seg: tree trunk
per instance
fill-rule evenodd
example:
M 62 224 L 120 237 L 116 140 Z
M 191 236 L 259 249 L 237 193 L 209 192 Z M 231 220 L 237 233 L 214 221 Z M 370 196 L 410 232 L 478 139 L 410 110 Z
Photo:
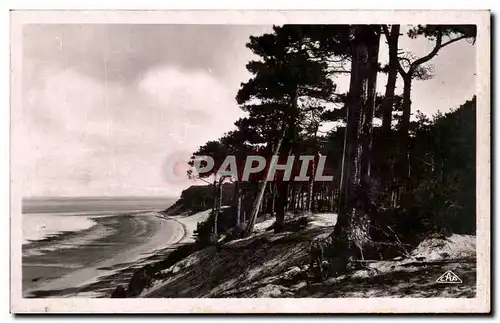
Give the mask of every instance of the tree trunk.
M 264 216 L 266 215 L 268 210 L 267 210 L 269 198 L 269 191 L 267 186 L 266 189 L 264 193 L 264 196 L 262 201 L 261 212 Z M 267 191 L 267 195 L 266 193 Z
M 277 202 L 276 209 L 277 207 L 276 214 L 276 220 L 274 228 L 275 232 L 280 232 L 284 226 L 284 222 L 285 216 L 288 191 L 289 182 L 288 181 L 284 181 L 280 183 L 279 182 L 278 189 Z
M 286 209 L 288 202 L 289 185 L 289 181 L 284 180 L 277 183 L 276 211 L 276 219 L 274 228 L 275 232 L 280 232 L 284 226 L 284 222 Z M 283 145 L 283 154 L 289 155 L 290 151 L 291 139 L 288 135 L 284 140 L 286 141 Z
M 364 243 L 369 239 L 368 225 L 356 206 L 356 192 L 361 182 L 362 176 L 362 169 L 368 168 L 363 164 L 363 142 L 362 137 L 363 127 L 363 120 L 366 116 L 365 108 L 369 107 L 370 89 L 374 88 L 372 83 L 374 79 L 373 73 L 378 72 L 371 67 L 376 51 L 373 47 L 378 45 L 376 32 L 374 26 L 360 25 L 355 27 L 355 37 L 352 43 L 352 59 L 350 84 L 347 107 L 347 124 L 342 167 L 341 202 L 337 223 L 334 232 L 334 236 L 340 249 L 345 253 L 343 257 L 344 261 L 356 246 L 361 252 L 361 257 Z
M 211 213 L 211 217 L 214 219 L 216 218 L 217 199 L 218 198 L 217 189 L 217 181 L 215 176 L 214 174 L 213 191 L 213 201 Z M 212 231 L 215 235 L 217 231 L 216 228 L 216 224 L 215 219 L 214 221 Z
M 377 177 L 379 178 L 381 186 L 384 191 L 390 191 L 390 182 L 392 179 L 392 150 L 383 148 L 387 145 L 391 148 L 394 144 L 391 130 L 392 122 L 392 116 L 394 104 L 395 92 L 399 64 L 398 57 L 398 44 L 400 33 L 400 25 L 392 25 L 391 30 L 384 26 L 385 36 L 389 50 L 388 75 L 384 98 L 381 105 L 382 115 L 382 125 L 380 135 L 375 139 L 379 139 L 376 143 L 377 147 L 375 152 Z
M 281 156 L 288 157 L 292 152 L 292 147 L 295 142 L 296 138 L 296 124 L 298 113 L 298 90 L 296 86 L 292 95 L 290 111 L 288 121 L 287 119 L 286 131 L 284 134 Z M 283 180 L 281 183 L 277 184 L 278 190 L 276 205 L 276 220 L 274 228 L 274 232 L 280 232 L 284 226 L 285 213 L 288 199 L 288 195 L 289 181 Z
M 336 191 L 334 187 L 332 187 L 331 190 L 331 194 L 329 204 L 329 211 L 332 212 L 336 211 L 335 205 L 336 206 L 335 200 L 337 199 Z
M 240 196 L 239 181 L 236 181 L 234 184 L 234 188 L 232 200 L 231 204 L 233 211 L 237 213 L 237 224 L 241 223 L 240 222 L 238 215 L 239 214 L 237 209 L 238 207 L 238 203 L 240 203 Z
M 390 35 L 386 35 L 389 51 L 388 76 L 385 93 L 381 108 L 382 110 L 382 138 L 386 138 L 390 134 L 391 130 L 392 118 L 392 114 L 394 102 L 394 97 L 396 85 L 398 70 L 398 44 L 400 29 L 400 25 L 392 25 Z
M 221 177 L 219 181 L 219 198 L 218 211 L 220 212 L 222 208 L 223 200 L 223 185 L 224 177 Z
M 275 215 L 275 206 L 276 194 L 277 188 L 275 183 L 273 183 L 272 195 L 271 196 L 271 217 L 274 217 Z
M 268 182 L 267 177 L 269 172 L 269 168 L 268 168 L 266 176 L 262 182 L 260 183 L 258 192 L 255 200 L 253 206 L 252 211 L 249 218 L 249 221 L 246 227 L 244 234 L 245 237 L 249 236 L 252 232 L 255 224 L 256 219 L 259 213 L 264 195 L 265 190 Z M 273 156 L 278 156 L 281 146 L 285 133 L 285 128 L 273 152 Z
M 408 157 L 409 149 L 409 131 L 411 111 L 411 98 L 412 76 L 404 78 L 403 100 L 402 104 L 403 112 L 401 125 L 400 132 L 400 141 L 399 172 L 398 176 L 401 183 L 404 188 L 409 188 L 409 155 Z
M 311 173 L 308 185 L 309 185 L 308 189 L 307 204 L 307 212 L 312 212 L 313 197 L 314 185 L 314 179 L 316 162 L 316 156 L 313 157 L 315 157 L 312 161 L 311 166 Z
M 303 190 L 303 185 L 301 181 L 300 185 L 297 198 L 298 208 L 301 211 L 303 211 L 303 200 L 302 196 Z
M 376 32 L 376 34 L 368 45 L 369 67 L 369 73 L 367 83 L 367 96 L 363 106 L 364 116 L 362 119 L 362 145 L 361 178 L 364 179 L 370 177 L 371 167 L 372 146 L 373 140 L 373 121 L 375 104 L 376 92 L 377 77 L 380 36 L 380 32 Z
M 321 186 L 320 196 L 319 203 L 319 211 L 322 212 L 327 211 L 325 208 L 325 206 L 327 202 L 327 197 L 326 199 L 327 193 L 327 188 L 325 188 L 325 182 L 323 182 Z
M 236 226 L 239 226 L 241 221 L 241 205 L 242 201 L 241 194 L 241 190 L 238 189 L 237 192 L 237 197 L 236 214 Z
M 223 183 L 224 177 L 221 177 L 219 180 L 219 199 L 217 207 L 215 211 L 214 222 L 214 234 L 217 238 L 218 232 L 218 219 L 219 213 L 220 213 L 222 208 L 223 188 Z
M 295 183 L 292 183 L 291 194 L 291 208 L 293 213 L 295 213 L 297 208 L 296 207 L 296 191 L 297 191 Z
M 289 210 L 292 209 L 291 204 L 292 201 L 291 197 L 293 192 L 292 191 L 292 185 L 288 184 L 287 197 L 286 199 L 287 201 L 285 210 Z

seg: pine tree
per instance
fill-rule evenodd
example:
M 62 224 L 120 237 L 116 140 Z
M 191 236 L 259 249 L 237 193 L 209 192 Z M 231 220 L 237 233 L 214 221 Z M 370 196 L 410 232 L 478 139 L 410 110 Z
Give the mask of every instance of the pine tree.
M 252 78 L 241 86 L 237 96 L 237 100 L 243 110 L 248 112 L 252 118 L 269 121 L 265 125 L 259 122 L 259 126 L 271 133 L 266 134 L 268 151 L 285 159 L 295 148 L 302 125 L 306 105 L 302 104 L 302 99 L 306 97 L 315 100 L 330 100 L 335 87 L 328 75 L 328 64 L 321 60 L 323 48 L 315 45 L 314 37 L 320 37 L 325 28 L 319 27 L 316 31 L 309 26 L 285 26 L 273 28 L 273 33 L 251 38 L 247 46 L 262 60 L 249 62 L 247 69 L 253 74 Z M 285 210 L 288 198 L 288 181 L 279 181 L 277 189 L 276 212 L 276 230 L 279 231 L 283 225 Z M 246 234 L 250 234 L 260 209 L 267 182 L 267 176 L 262 182 L 247 227 Z
M 429 78 L 429 68 L 426 68 L 424 64 L 428 62 L 436 56 L 443 48 L 456 42 L 462 40 L 470 39 L 474 42 L 476 35 L 476 25 L 419 25 L 408 32 L 409 38 L 415 38 L 423 36 L 435 42 L 435 46 L 427 55 L 417 58 L 409 56 L 399 57 L 398 64 L 398 70 L 403 80 L 404 85 L 403 92 L 403 101 L 402 106 L 403 110 L 403 114 L 400 127 L 400 147 L 401 151 L 399 159 L 399 179 L 408 190 L 410 173 L 408 152 L 410 120 L 411 112 L 411 91 L 413 79 L 422 79 L 424 80 Z

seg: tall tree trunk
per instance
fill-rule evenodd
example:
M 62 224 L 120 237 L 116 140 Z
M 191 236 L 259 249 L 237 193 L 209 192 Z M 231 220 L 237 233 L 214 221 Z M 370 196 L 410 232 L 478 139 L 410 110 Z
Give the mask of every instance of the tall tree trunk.
M 359 25 L 355 27 L 355 37 L 352 43 L 352 55 L 351 74 L 347 108 L 347 124 L 342 168 L 343 180 L 341 187 L 341 203 L 337 223 L 333 234 L 337 242 L 340 252 L 346 252 L 342 259 L 346 259 L 356 246 L 362 252 L 363 245 L 369 237 L 368 228 L 370 223 L 364 223 L 364 219 L 359 218 L 360 214 L 356 204 L 356 193 L 362 180 L 362 169 L 367 167 L 362 165 L 363 147 L 362 133 L 363 129 L 363 120 L 366 116 L 365 109 L 369 106 L 370 90 L 373 86 L 374 77 L 372 74 L 378 72 L 372 68 L 373 56 L 375 51 L 373 47 L 378 45 L 376 32 L 374 26 Z
M 287 157 L 292 153 L 292 147 L 295 142 L 296 138 L 296 124 L 298 113 L 298 90 L 296 86 L 292 95 L 289 117 L 287 123 L 285 135 L 283 140 L 282 153 L 281 151 L 282 156 Z M 280 183 L 278 183 L 278 192 L 276 204 L 276 220 L 274 228 L 274 232 L 281 232 L 284 226 L 285 214 L 287 203 L 288 195 L 289 181 L 284 180 Z
M 390 32 L 384 25 L 384 29 L 389 50 L 388 75 L 385 93 L 381 108 L 382 112 L 382 123 L 381 132 L 376 153 L 377 161 L 378 175 L 383 189 L 388 189 L 389 183 L 392 173 L 391 171 L 392 149 L 383 149 L 383 145 L 388 145 L 392 147 L 394 143 L 392 137 L 391 127 L 397 77 L 398 73 L 398 45 L 400 33 L 400 25 L 392 25 Z
M 336 211 L 336 207 L 335 209 L 336 204 L 335 202 L 337 198 L 336 190 L 333 186 L 331 189 L 331 192 L 329 204 L 329 211 L 332 212 Z
M 288 184 L 287 199 L 286 210 L 289 210 L 294 208 L 291 206 L 293 193 L 293 185 Z
M 298 198 L 299 200 L 299 207 L 300 211 L 304 211 L 304 186 L 301 182 L 300 185 L 300 190 Z
M 369 67 L 369 72 L 367 83 L 367 96 L 363 106 L 364 114 L 364 118 L 362 118 L 362 145 L 361 178 L 366 179 L 370 176 L 371 168 L 372 145 L 373 141 L 373 121 L 375 104 L 376 92 L 377 77 L 380 36 L 380 29 L 368 45 Z
M 232 199 L 231 204 L 232 207 L 234 212 L 237 212 L 237 207 L 239 202 L 240 192 L 239 185 L 239 181 L 235 181 L 234 186 L 233 195 Z M 237 221 L 239 224 L 239 219 Z
M 400 155 L 398 159 L 399 161 L 399 169 L 398 176 L 401 184 L 405 189 L 409 188 L 409 131 L 411 111 L 411 97 L 412 77 L 404 77 L 403 101 L 402 104 L 403 112 L 401 125 L 399 137 L 400 137 Z
M 312 159 L 311 168 L 311 173 L 308 185 L 307 207 L 307 212 L 312 212 L 313 197 L 314 185 L 314 180 L 316 161 L 316 157 L 315 155 L 313 161 Z
M 276 214 L 276 221 L 274 227 L 274 231 L 277 232 L 281 232 L 284 226 L 284 222 L 286 210 L 286 207 L 288 191 L 289 182 L 288 181 L 284 181 L 280 183 L 279 182 L 278 189 L 277 202 L 276 209 L 277 207 Z
M 394 102 L 394 97 L 398 71 L 398 44 L 400 29 L 400 25 L 392 25 L 390 35 L 387 35 L 388 30 L 386 28 L 386 38 L 388 45 L 389 51 L 388 75 L 385 93 L 381 108 L 382 112 L 382 135 L 384 139 L 389 133 L 390 135 L 392 120 L 392 114 Z
M 347 156 L 350 156 L 352 147 L 352 140 L 353 140 L 348 132 L 348 125 L 344 132 L 344 141 L 342 159 L 341 163 L 342 167 L 341 166 L 340 182 L 337 207 L 337 211 L 340 215 L 341 209 L 345 208 L 346 202 L 346 196 L 347 176 L 346 172 L 347 172 L 349 168 L 347 165 Z M 347 123 L 349 123 L 349 117 L 350 115 L 352 120 L 355 117 L 349 111 L 349 105 L 347 108 Z M 352 77 L 353 73 L 351 70 L 351 83 L 352 81 Z M 355 121 L 351 121 L 352 124 Z M 348 147 L 348 141 L 350 145 Z M 338 225 L 337 223 L 336 227 L 337 229 Z
M 223 185 L 224 177 L 221 177 L 219 181 L 219 198 L 218 211 L 220 212 L 222 208 L 223 204 Z
M 327 202 L 327 198 L 326 197 L 327 193 L 327 189 L 325 187 L 325 182 L 323 182 L 321 186 L 319 202 L 319 211 L 323 212 L 326 211 L 325 206 Z
M 296 194 L 297 188 L 295 184 L 296 183 L 292 183 L 291 202 L 291 208 L 293 213 L 295 213 L 297 208 L 296 205 Z
M 275 210 L 276 192 L 277 190 L 276 183 L 273 183 L 272 187 L 273 187 L 272 191 L 271 200 L 271 217 L 274 217 L 275 215 Z
M 218 217 L 222 209 L 223 189 L 223 185 L 224 177 L 221 177 L 219 180 L 218 188 L 219 194 L 219 198 L 217 207 L 215 211 L 214 222 L 214 234 L 217 238 L 218 232 Z
M 241 191 L 239 188 L 237 191 L 237 196 L 236 213 L 236 226 L 239 226 L 241 222 L 241 206 L 242 202 Z
M 295 183 L 294 184 L 294 212 L 298 212 L 296 211 L 300 210 L 300 202 L 299 200 L 300 188 L 299 184 Z
M 263 180 L 259 185 L 259 189 L 255 200 L 253 206 L 252 211 L 249 218 L 249 221 L 246 227 L 244 234 L 245 237 L 249 236 L 252 232 L 255 224 L 256 219 L 259 213 L 264 195 L 265 190 L 268 182 L 267 177 L 270 169 L 268 168 L 266 176 Z M 278 156 L 285 134 L 286 129 L 284 129 L 282 134 L 273 152 L 273 156 Z
M 217 180 L 215 175 L 214 174 L 213 191 L 213 201 L 211 213 L 211 216 L 214 220 L 212 231 L 215 234 L 217 234 L 216 226 L 216 222 L 215 220 L 216 216 L 217 202 L 218 195 L 217 186 Z
M 307 209 L 308 213 L 313 211 L 314 197 L 314 180 L 315 178 L 317 158 L 319 162 L 319 154 L 317 149 L 315 149 L 314 154 L 314 159 L 312 160 L 311 167 L 311 172 L 309 180 L 309 187 L 307 205 Z M 316 122 L 314 128 L 314 144 L 316 145 L 318 140 L 319 122 Z
M 262 201 L 261 212 L 264 216 L 267 214 L 268 208 L 267 210 L 270 194 L 269 196 L 269 191 L 267 186 L 266 189 L 264 193 L 264 196 Z M 267 195 L 266 193 L 267 191 Z
M 276 211 L 276 219 L 274 227 L 274 232 L 280 232 L 284 226 L 285 215 L 288 202 L 289 185 L 289 181 L 284 180 L 277 183 Z M 289 155 L 290 151 L 291 139 L 289 135 L 284 139 L 283 150 L 283 154 Z

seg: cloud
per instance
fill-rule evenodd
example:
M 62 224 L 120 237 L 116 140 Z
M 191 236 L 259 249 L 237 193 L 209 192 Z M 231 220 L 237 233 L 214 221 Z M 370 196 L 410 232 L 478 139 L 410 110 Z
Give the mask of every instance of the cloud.
M 193 152 L 208 140 L 216 139 L 231 128 L 241 112 L 233 99 L 241 81 L 248 77 L 244 65 L 253 56 L 245 46 L 250 34 L 268 30 L 270 26 L 256 26 L 190 25 L 48 24 L 23 26 L 23 106 L 16 112 L 17 120 L 13 127 L 13 135 L 19 143 L 22 158 L 15 159 L 21 169 L 26 195 L 176 195 L 189 184 L 167 182 L 163 170 L 165 159 L 174 154 Z
M 24 26 L 23 31 L 25 41 L 23 48 L 24 55 L 36 59 L 36 63 L 56 62 L 66 68 L 70 68 L 99 80 L 103 79 L 105 73 L 110 81 L 132 83 L 148 69 L 168 64 L 172 66 L 177 66 L 186 71 L 211 69 L 216 76 L 226 77 L 232 75 L 240 52 L 250 52 L 244 47 L 250 34 L 259 34 L 269 30 L 271 26 L 253 26 L 249 25 L 231 26 L 224 25 L 170 24 L 36 24 Z M 244 69 L 245 62 L 241 62 L 240 67 Z M 104 72 L 103 65 L 108 66 Z
M 31 86 L 25 94 L 20 129 L 24 144 L 22 151 L 26 152 L 23 165 L 27 195 L 169 195 L 178 194 L 185 184 L 169 183 L 164 177 L 162 171 L 166 158 L 174 152 L 182 151 L 191 152 L 208 139 L 216 138 L 232 128 L 233 123 L 241 113 L 233 97 L 223 84 L 208 72 L 188 71 L 176 67 L 164 66 L 148 70 L 133 83 L 127 86 L 114 82 L 101 82 L 73 70 L 48 65 L 28 73 L 40 75 L 36 86 Z

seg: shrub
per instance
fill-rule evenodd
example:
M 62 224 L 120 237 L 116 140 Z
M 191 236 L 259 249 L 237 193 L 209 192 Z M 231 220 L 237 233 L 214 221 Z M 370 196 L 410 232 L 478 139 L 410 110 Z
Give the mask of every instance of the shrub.
M 243 225 L 238 228 L 236 225 L 236 208 L 232 207 L 225 207 L 221 209 L 219 214 L 217 218 L 217 229 L 218 237 L 213 234 L 214 219 L 216 219 L 212 213 L 209 215 L 208 219 L 197 224 L 197 228 L 194 233 L 196 242 L 203 246 L 212 245 L 216 243 L 220 235 L 231 235 L 230 239 L 236 239 L 241 236 Z
M 444 183 L 430 180 L 423 183 L 414 189 L 402 194 L 399 207 L 381 211 L 377 217 L 371 217 L 373 223 L 371 237 L 375 240 L 396 242 L 399 238 L 402 242 L 414 245 L 431 235 L 448 236 L 453 233 L 475 234 L 475 217 L 474 202 L 470 203 L 466 200 L 460 201 L 460 195 L 463 188 L 453 182 Z
M 194 235 L 196 243 L 202 246 L 205 246 L 214 244 L 217 239 L 214 235 L 213 232 L 213 218 L 214 217 L 210 216 L 207 220 L 200 222 L 197 223 L 197 227 L 195 231 L 194 230 Z

